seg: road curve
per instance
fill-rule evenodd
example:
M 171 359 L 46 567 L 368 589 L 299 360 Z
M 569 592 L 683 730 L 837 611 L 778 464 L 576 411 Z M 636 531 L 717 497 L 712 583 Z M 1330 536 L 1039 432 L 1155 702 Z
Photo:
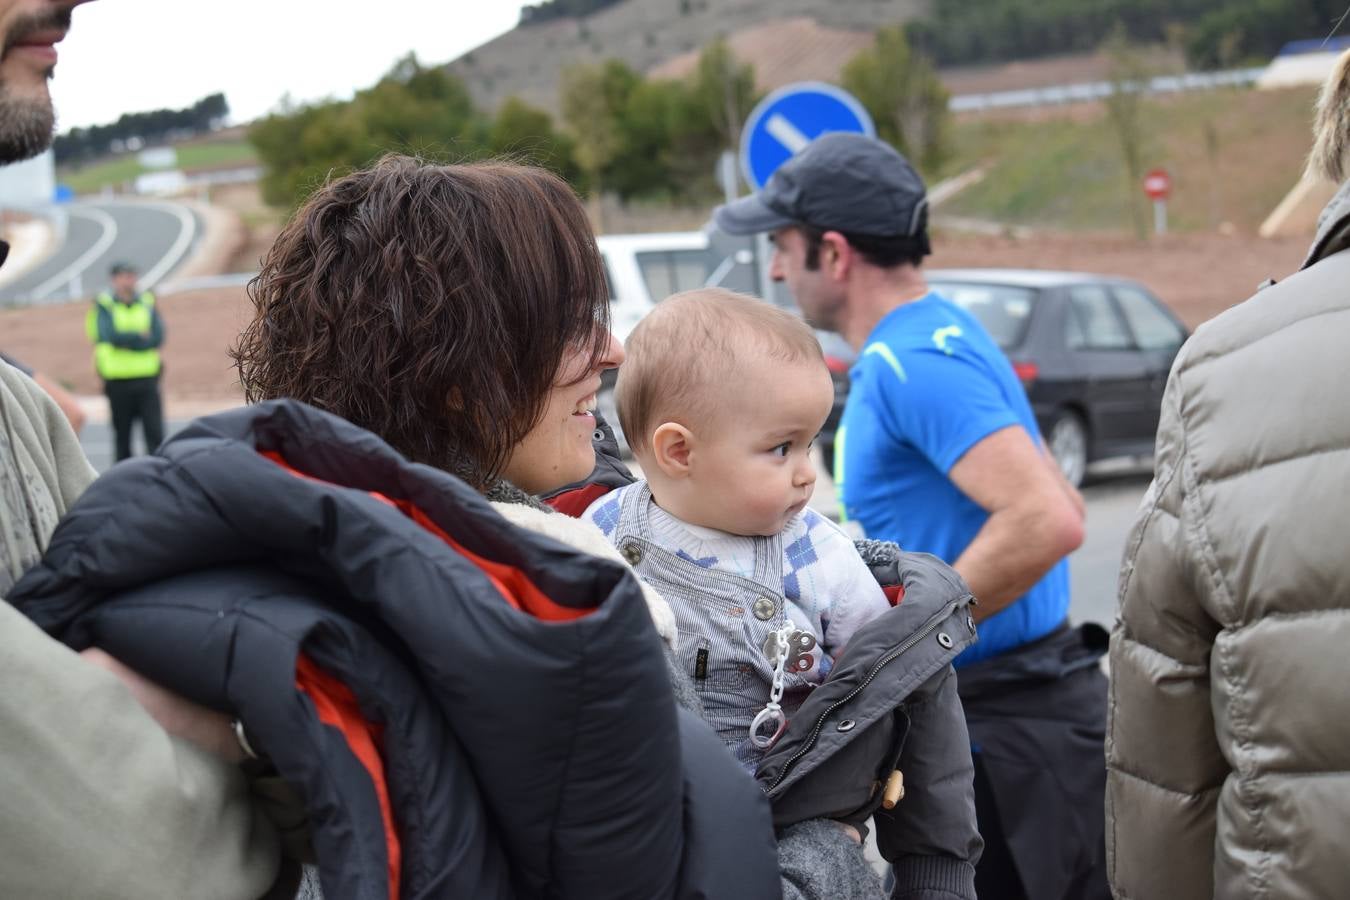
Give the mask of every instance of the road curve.
M 152 288 L 170 274 L 188 255 L 203 230 L 195 213 L 183 206 L 164 201 L 98 200 L 74 202 L 64 207 L 68 220 L 64 242 L 47 259 L 13 282 L 0 287 L 0 306 L 48 305 L 88 297 L 108 286 L 109 267 L 118 260 L 130 263 L 142 273 L 142 287 Z

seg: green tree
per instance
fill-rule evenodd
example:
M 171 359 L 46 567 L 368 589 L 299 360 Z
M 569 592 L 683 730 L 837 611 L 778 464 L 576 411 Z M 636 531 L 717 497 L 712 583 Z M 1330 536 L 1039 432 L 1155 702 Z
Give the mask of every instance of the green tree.
M 735 57 L 725 39 L 719 38 L 702 50 L 690 89 L 690 99 L 696 115 L 700 117 L 725 148 L 734 149 L 739 145 L 741 129 L 756 100 L 755 77 L 753 66 L 742 63 Z
M 440 67 L 423 68 L 413 54 L 402 58 L 375 86 L 357 93 L 349 109 L 368 136 L 367 149 L 350 162 L 358 167 L 391 150 L 454 158 L 470 157 L 481 153 L 486 140 L 486 124 L 475 108 L 467 89 L 462 82 Z
M 625 201 L 646 196 L 700 201 L 716 193 L 714 166 L 721 150 L 737 145 L 741 126 L 755 100 L 753 68 L 737 62 L 724 41 L 717 41 L 702 52 L 695 74 L 684 80 L 646 80 L 619 61 L 573 67 L 564 72 L 562 86 L 563 119 L 575 144 L 575 159 L 592 193 L 612 192 Z
M 289 104 L 253 125 L 249 135 L 265 167 L 262 184 L 264 199 L 275 206 L 294 207 L 328 178 L 369 164 L 384 153 L 394 151 L 420 154 L 435 158 L 466 159 L 482 154 L 487 144 L 487 124 L 474 107 L 464 84 L 440 67 L 425 68 L 411 55 L 400 60 L 376 85 L 357 93 L 351 101 L 328 101 L 296 107 Z
M 682 168 L 676 140 L 682 111 L 688 104 L 688 91 L 681 82 L 651 80 L 638 83 L 629 94 L 618 118 L 619 145 L 607 168 L 604 178 L 607 187 L 624 200 L 645 196 L 672 196 L 680 193 L 683 187 L 678 174 Z
M 593 191 L 602 191 L 609 187 L 606 177 L 610 172 L 611 163 L 622 152 L 624 139 L 622 120 L 630 96 L 643 79 L 620 60 L 610 60 L 601 64 L 572 66 L 562 72 L 561 91 L 561 107 L 568 132 L 574 144 L 575 159 Z
M 325 165 L 330 165 L 347 154 L 347 139 L 338 137 L 341 104 L 330 102 L 295 106 L 284 100 L 281 109 L 254 123 L 249 132 L 249 139 L 257 150 L 264 169 L 261 185 L 264 200 L 271 205 L 282 208 L 293 208 L 326 177 Z
M 517 97 L 511 97 L 504 103 L 495 116 L 488 133 L 487 146 L 492 154 L 546 167 L 558 174 L 578 189 L 583 189 L 582 174 L 575 161 L 573 144 L 570 138 L 556 131 L 551 117 L 546 111 L 530 105 Z
M 1113 89 L 1105 99 L 1107 117 L 1118 141 L 1124 172 L 1127 204 L 1136 236 L 1142 240 L 1147 236 L 1147 219 L 1141 195 L 1147 149 L 1147 132 L 1143 117 L 1143 100 L 1150 73 L 1136 46 L 1132 44 L 1124 27 L 1118 27 L 1107 40 L 1103 48 L 1110 60 L 1109 79 Z
M 878 29 L 874 46 L 861 52 L 845 65 L 841 79 L 844 87 L 858 98 L 874 120 L 879 137 L 896 147 L 928 175 L 937 173 L 949 157 L 950 124 L 949 95 L 928 59 L 911 48 L 902 27 Z

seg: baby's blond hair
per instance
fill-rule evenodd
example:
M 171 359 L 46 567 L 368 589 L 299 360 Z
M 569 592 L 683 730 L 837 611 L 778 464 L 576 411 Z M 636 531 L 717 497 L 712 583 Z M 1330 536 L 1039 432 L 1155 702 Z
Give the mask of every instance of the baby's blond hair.
M 720 288 L 705 288 L 678 293 L 659 303 L 635 328 L 625 344 L 627 359 L 620 368 L 616 388 L 616 407 L 625 438 L 635 454 L 649 447 L 652 431 L 664 422 L 676 422 L 692 429 L 708 422 L 726 405 L 726 397 L 738 397 L 737 374 L 766 361 L 824 363 L 823 352 L 812 330 L 801 319 L 762 300 Z

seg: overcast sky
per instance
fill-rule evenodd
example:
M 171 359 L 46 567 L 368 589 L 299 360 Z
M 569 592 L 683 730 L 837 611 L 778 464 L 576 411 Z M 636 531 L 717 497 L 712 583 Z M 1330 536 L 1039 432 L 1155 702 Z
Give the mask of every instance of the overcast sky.
M 58 130 L 111 122 L 124 112 L 183 107 L 219 90 L 225 93 L 236 123 L 267 113 L 287 91 L 297 101 L 350 96 L 354 90 L 373 84 L 398 58 L 412 50 L 424 64 L 446 62 L 515 26 L 523 3 L 510 0 L 216 0 L 99 0 L 75 8 L 70 35 L 58 46 L 59 60 L 51 88 L 59 118 Z

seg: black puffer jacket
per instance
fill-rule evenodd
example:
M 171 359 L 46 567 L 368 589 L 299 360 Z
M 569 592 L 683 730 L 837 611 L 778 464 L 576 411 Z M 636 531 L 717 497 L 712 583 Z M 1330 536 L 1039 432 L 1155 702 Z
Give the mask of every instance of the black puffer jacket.
M 149 677 L 200 703 L 239 715 L 252 742 L 302 794 L 310 814 L 325 895 L 331 898 L 684 897 L 778 897 L 778 873 L 767 804 L 704 724 L 674 704 L 660 643 L 629 571 L 508 525 L 477 493 L 447 474 L 407 462 L 371 434 L 299 403 L 279 401 L 199 420 L 151 456 L 120 465 L 93 485 L 59 527 L 41 564 L 18 584 L 9 599 L 48 631 L 77 649 L 97 644 Z

